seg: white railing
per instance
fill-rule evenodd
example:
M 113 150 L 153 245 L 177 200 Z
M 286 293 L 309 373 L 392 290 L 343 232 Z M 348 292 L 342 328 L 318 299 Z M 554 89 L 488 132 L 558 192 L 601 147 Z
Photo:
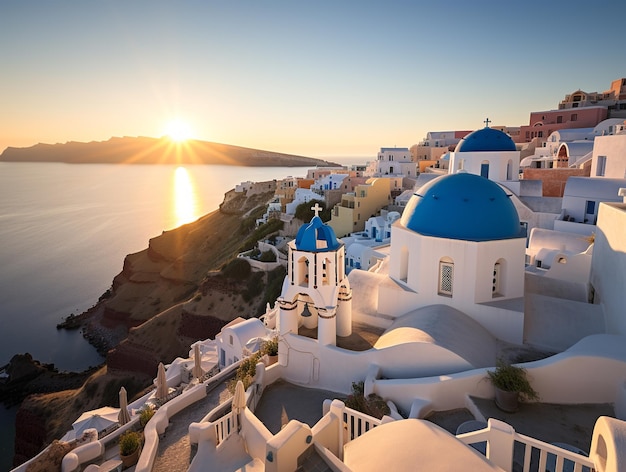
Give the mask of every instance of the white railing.
M 456 438 L 469 445 L 487 441 L 486 457 L 500 467 L 506 471 L 512 471 L 514 462 L 523 467 L 523 472 L 538 471 L 562 472 L 567 471 L 581 472 L 594 470 L 594 464 L 588 457 L 536 439 L 517 433 L 510 425 L 494 419 L 488 419 L 488 426 L 484 429 L 457 435 Z M 523 446 L 523 452 L 521 447 L 515 448 L 515 442 Z
M 381 421 L 375 418 L 355 410 L 346 407 L 343 413 L 344 426 L 346 429 L 344 436 L 344 445 L 364 434 L 368 431 L 381 424 Z
M 214 422 L 214 426 L 216 430 L 216 446 L 223 442 L 231 433 L 235 431 L 235 421 L 233 412 L 230 412 Z

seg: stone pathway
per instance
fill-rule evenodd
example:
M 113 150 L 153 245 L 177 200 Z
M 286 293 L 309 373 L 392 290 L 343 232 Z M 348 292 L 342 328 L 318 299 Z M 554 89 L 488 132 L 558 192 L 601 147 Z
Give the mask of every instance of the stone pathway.
M 183 472 L 187 470 L 193 457 L 188 432 L 188 428 L 191 423 L 199 421 L 215 407 L 232 397 L 226 386 L 226 381 L 213 389 L 204 400 L 195 403 L 172 417 L 166 430 L 164 437 L 160 438 L 157 454 L 152 472 Z

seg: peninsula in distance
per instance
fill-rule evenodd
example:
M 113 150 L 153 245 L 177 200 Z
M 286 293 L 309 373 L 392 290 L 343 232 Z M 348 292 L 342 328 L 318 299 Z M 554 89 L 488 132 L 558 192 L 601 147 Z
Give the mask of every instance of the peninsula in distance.
M 295 167 L 329 165 L 338 165 L 321 159 L 242 147 L 191 139 L 181 142 L 176 142 L 167 137 L 158 138 L 144 137 L 113 137 L 106 141 L 79 142 L 71 141 L 66 143 L 48 144 L 40 143 L 33 146 L 20 148 L 8 146 L 0 155 L 0 162 L 57 162 L 81 164 L 95 163 L 114 164 L 170 164 L 175 165 L 200 164 L 219 165 Z

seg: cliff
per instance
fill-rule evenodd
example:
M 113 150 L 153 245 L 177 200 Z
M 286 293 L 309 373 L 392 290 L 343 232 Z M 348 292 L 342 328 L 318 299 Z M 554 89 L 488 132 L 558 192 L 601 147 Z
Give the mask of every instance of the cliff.
M 133 137 L 114 137 L 106 141 L 76 142 L 49 144 L 40 143 L 26 148 L 7 147 L 0 155 L 0 161 L 11 162 L 55 162 L 78 163 L 139 164 L 172 164 L 176 165 L 193 164 L 204 164 L 250 166 L 275 166 L 286 167 L 319 166 L 333 164 L 323 160 L 307 157 L 197 140 L 189 140 L 182 143 L 176 143 L 167 138 Z
M 255 229 L 255 222 L 273 196 L 276 183 L 272 181 L 257 186 L 248 193 L 229 191 L 220 208 L 194 222 L 166 232 L 150 240 L 147 249 L 125 257 L 122 270 L 114 279 L 111 288 L 91 310 L 70 319 L 69 328 L 82 327 L 85 334 L 107 357 L 106 365 L 86 374 L 79 384 L 74 379 L 58 377 L 54 388 L 24 390 L 25 393 L 48 393 L 28 396 L 22 403 L 16 422 L 15 465 L 23 462 L 71 428 L 71 424 L 83 411 L 117 403 L 117 393 L 123 385 L 132 397 L 151 385 L 159 362 L 169 363 L 178 356 L 187 357 L 192 342 L 215 336 L 225 324 L 238 316 L 248 317 L 262 312 L 267 301 L 276 299 L 285 273 L 281 268 L 268 274 L 253 272 L 244 260 L 233 258 L 245 243 L 265 236 L 277 230 L 277 220 Z M 13 375 L 31 381 L 47 369 L 25 358 L 21 370 L 12 370 Z

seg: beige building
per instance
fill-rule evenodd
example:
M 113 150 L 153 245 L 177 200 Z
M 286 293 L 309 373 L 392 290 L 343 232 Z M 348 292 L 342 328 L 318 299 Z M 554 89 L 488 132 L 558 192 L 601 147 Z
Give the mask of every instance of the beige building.
M 340 203 L 334 207 L 329 224 L 333 229 L 338 237 L 342 237 L 354 232 L 363 231 L 365 227 L 365 223 L 371 216 L 375 216 L 383 207 L 392 203 L 391 194 L 391 180 L 387 178 L 371 178 L 364 184 L 356 186 L 353 193 L 348 193 L 343 195 Z

